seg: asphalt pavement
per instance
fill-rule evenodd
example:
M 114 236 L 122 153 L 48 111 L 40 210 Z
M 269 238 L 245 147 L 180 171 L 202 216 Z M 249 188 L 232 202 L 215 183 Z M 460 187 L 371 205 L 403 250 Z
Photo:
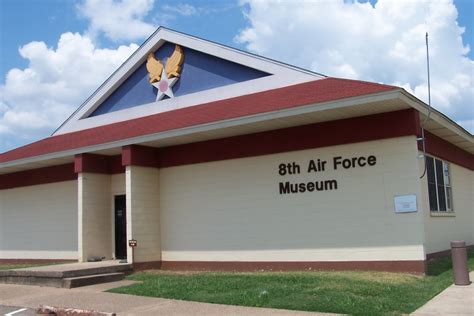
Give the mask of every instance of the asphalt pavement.
M 37 315 L 35 309 L 22 307 L 18 306 L 8 306 L 0 305 L 0 315 L 9 316 L 28 316 Z

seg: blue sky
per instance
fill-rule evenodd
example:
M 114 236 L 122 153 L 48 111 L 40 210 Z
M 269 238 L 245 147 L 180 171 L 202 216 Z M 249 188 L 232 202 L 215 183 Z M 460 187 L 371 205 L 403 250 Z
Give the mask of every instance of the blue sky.
M 472 132 L 474 119 L 473 101 L 473 50 L 468 51 L 467 46 L 474 48 L 474 0 L 401 1 L 372 0 L 368 3 L 342 0 L 265 2 L 253 1 L 224 1 L 98 0 L 65 1 L 60 0 L 1 0 L 0 5 L 0 153 L 49 135 L 132 51 L 145 40 L 150 30 L 160 25 L 227 45 L 246 50 L 329 75 L 401 85 L 421 99 L 426 100 L 423 56 L 424 31 L 429 30 L 433 54 L 433 90 L 433 105 Z M 90 69 L 90 75 L 81 73 L 81 85 L 67 86 L 74 74 L 56 71 L 55 66 L 68 65 L 68 57 L 81 69 Z M 77 62 L 78 55 L 67 51 L 82 48 L 91 56 L 90 62 L 100 63 L 104 55 L 110 54 L 111 61 L 96 72 L 95 66 Z M 346 20 L 341 24 L 341 11 Z M 462 36 L 459 26 L 466 29 Z
M 61 34 L 65 32 L 82 32 L 87 29 L 89 22 L 78 14 L 76 7 L 79 1 L 50 0 L 1 0 L 0 4 L 1 30 L 1 83 L 5 82 L 6 72 L 12 68 L 25 68 L 28 64 L 28 60 L 22 58 L 18 51 L 20 47 L 32 41 L 43 41 L 49 46 L 55 46 Z M 237 43 L 233 40 L 238 31 L 246 25 L 243 12 L 246 8 L 239 5 L 237 1 L 200 1 L 191 3 L 198 3 L 204 14 L 183 17 L 176 17 L 164 21 L 167 27 L 233 47 L 245 49 L 245 45 Z M 177 1 L 159 1 L 147 16 L 151 20 L 160 21 L 160 10 L 165 6 L 175 5 Z M 99 44 L 103 47 L 113 47 L 126 41 L 113 42 L 102 36 Z

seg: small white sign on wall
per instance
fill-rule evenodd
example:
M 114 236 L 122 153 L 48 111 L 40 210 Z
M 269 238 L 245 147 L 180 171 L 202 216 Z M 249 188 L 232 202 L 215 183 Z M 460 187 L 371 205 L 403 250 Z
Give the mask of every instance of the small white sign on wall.
M 394 200 L 395 210 L 396 213 L 404 213 L 417 212 L 417 199 L 415 194 L 412 194 L 408 195 L 404 195 L 394 196 Z

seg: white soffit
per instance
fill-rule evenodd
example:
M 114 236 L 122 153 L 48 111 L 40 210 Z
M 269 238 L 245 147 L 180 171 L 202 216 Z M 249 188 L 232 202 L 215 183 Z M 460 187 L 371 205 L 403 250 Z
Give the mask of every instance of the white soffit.
M 131 57 L 127 60 L 68 118 L 52 135 L 57 135 L 141 117 L 181 108 L 268 90 L 296 84 L 326 78 L 322 75 L 282 63 L 188 35 L 161 27 L 146 40 Z M 170 42 L 226 60 L 265 72 L 272 75 L 264 77 L 168 99 L 91 117 L 87 117 L 135 71 L 144 63 L 149 52 L 156 52 L 165 42 Z

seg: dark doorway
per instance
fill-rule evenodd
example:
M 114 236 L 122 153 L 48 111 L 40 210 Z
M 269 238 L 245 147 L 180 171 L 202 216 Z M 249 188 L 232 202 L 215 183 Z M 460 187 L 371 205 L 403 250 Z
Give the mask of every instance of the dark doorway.
M 126 246 L 127 242 L 126 237 L 126 195 L 119 195 L 115 197 L 115 202 L 114 200 L 115 210 L 115 253 L 116 259 L 127 259 L 127 250 Z

